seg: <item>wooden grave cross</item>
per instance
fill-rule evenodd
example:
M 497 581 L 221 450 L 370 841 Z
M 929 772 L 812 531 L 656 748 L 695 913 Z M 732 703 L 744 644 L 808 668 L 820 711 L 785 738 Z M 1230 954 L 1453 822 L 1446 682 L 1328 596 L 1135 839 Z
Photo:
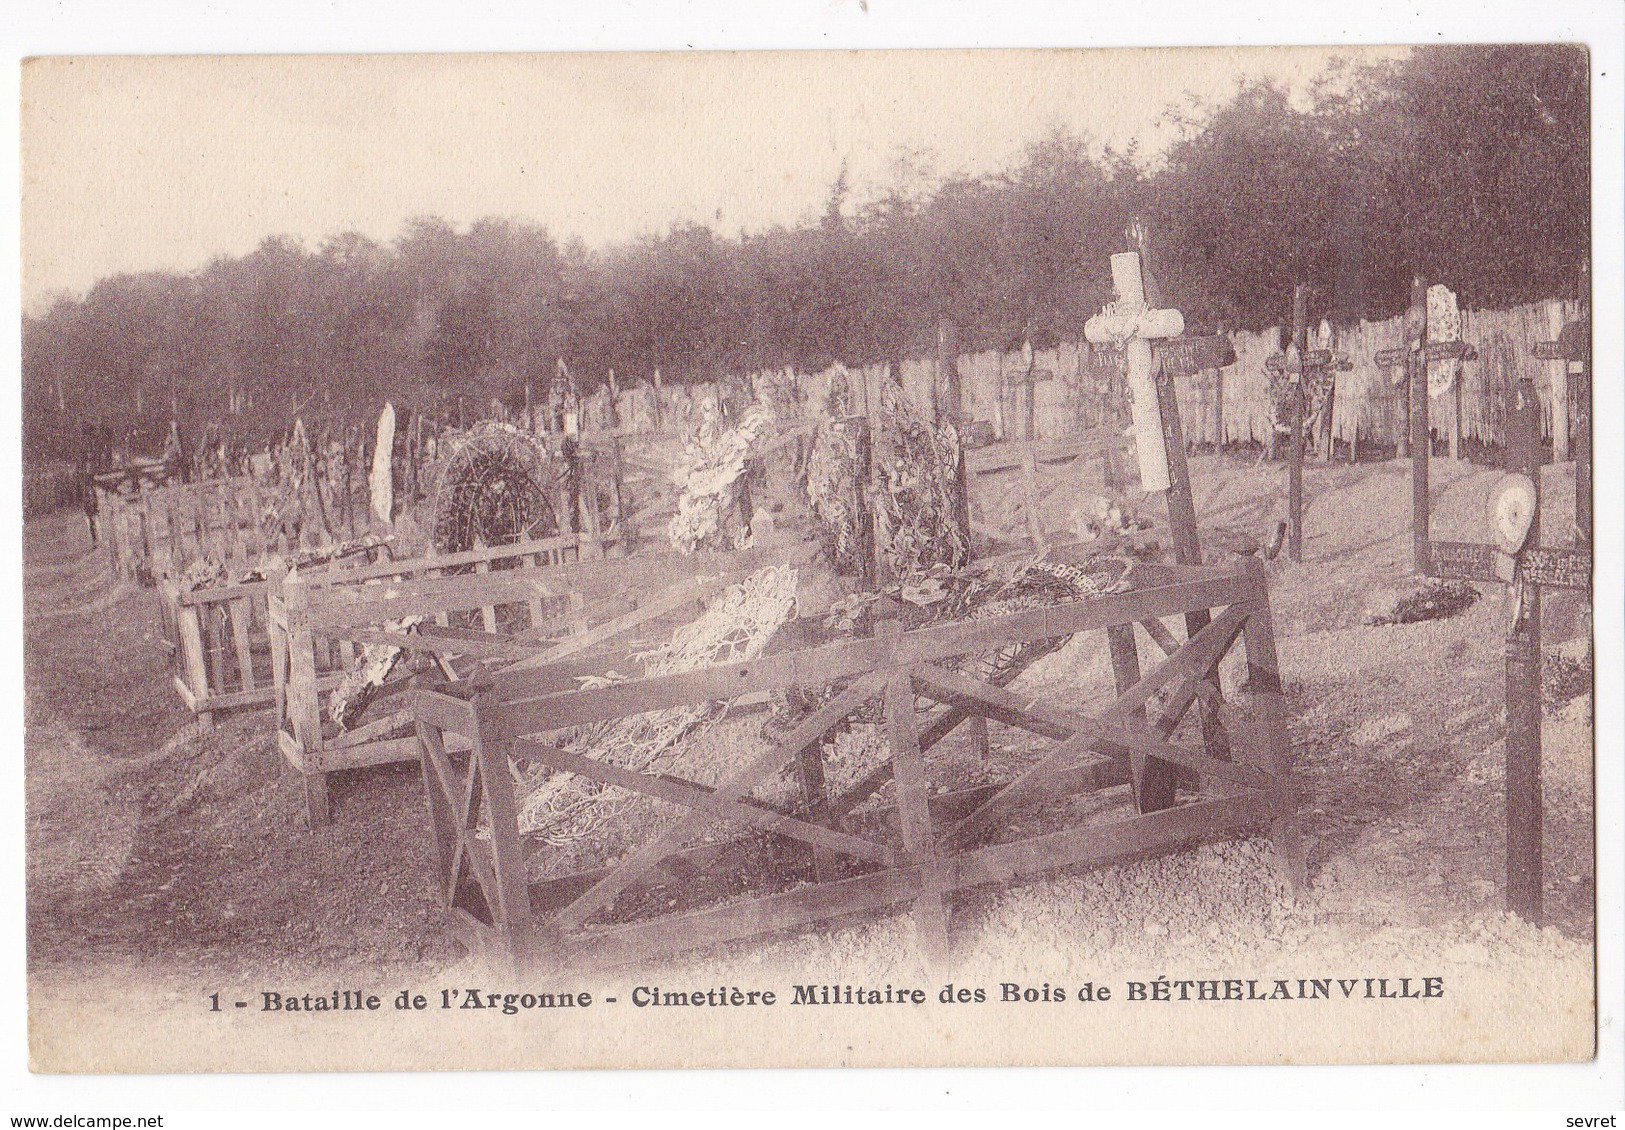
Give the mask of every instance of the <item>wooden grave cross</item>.
M 1508 910 L 1535 924 L 1542 922 L 1541 699 L 1541 588 L 1546 587 L 1589 589 L 1593 557 L 1589 551 L 1539 546 L 1540 404 L 1532 381 L 1526 376 L 1517 382 L 1507 422 L 1506 465 L 1508 472 L 1491 501 L 1491 519 L 1497 538 L 1496 545 L 1428 540 L 1425 572 L 1432 576 L 1512 585 L 1514 611 L 1506 645 L 1506 808 L 1507 836 L 1506 886 Z
M 1122 349 L 1126 364 L 1142 487 L 1148 493 L 1169 489 L 1168 452 L 1165 445 L 1152 366 L 1152 341 L 1179 337 L 1184 327 L 1183 315 L 1177 310 L 1150 309 L 1146 299 L 1139 253 L 1129 251 L 1111 256 L 1111 269 L 1118 300 L 1087 320 L 1084 337 L 1091 343 L 1116 345 Z
M 1154 487 L 1144 479 L 1145 451 L 1141 418 L 1142 392 L 1131 385 L 1134 397 L 1135 433 L 1141 442 L 1142 490 L 1167 490 L 1170 534 L 1177 564 L 1202 565 L 1182 424 L 1173 379 L 1234 364 L 1237 358 L 1229 339 L 1220 333 L 1193 337 L 1177 336 L 1154 338 L 1146 383 L 1151 385 L 1149 407 L 1155 414 L 1160 466 L 1164 486 Z M 1079 366 L 1099 376 L 1132 364 L 1132 352 L 1125 342 L 1107 333 L 1092 338 L 1086 326 L 1086 338 L 1099 348 L 1090 350 Z M 1134 280 L 1138 280 L 1138 253 L 1113 256 L 1114 283 L 1119 281 L 1119 260 L 1133 259 Z M 1112 306 L 1089 322 L 1100 328 L 1117 328 L 1121 323 L 1097 321 L 1114 314 Z M 1141 299 L 1143 306 L 1143 282 L 1139 282 Z
M 1428 342 L 1426 307 L 1427 286 L 1423 280 L 1415 279 L 1405 321 L 1407 340 L 1405 345 L 1375 352 L 1374 363 L 1383 369 L 1404 364 L 1408 378 L 1409 447 L 1412 463 L 1413 519 L 1413 559 L 1418 572 L 1427 573 L 1429 568 L 1429 461 L 1431 453 L 1431 436 L 1429 413 L 1428 363 L 1447 359 L 1475 360 L 1478 352 L 1461 340 Z
M 1307 287 L 1300 285 L 1295 288 L 1293 302 L 1293 338 L 1286 351 L 1270 356 L 1265 363 L 1269 371 L 1285 375 L 1291 389 L 1289 400 L 1289 434 L 1288 551 L 1290 560 L 1300 563 L 1302 559 L 1303 470 L 1304 413 L 1305 405 L 1303 377 L 1351 369 L 1352 365 L 1346 356 L 1328 349 L 1308 350 L 1306 316 Z M 1328 427 L 1328 449 L 1331 441 Z
M 1092 344 L 1116 345 L 1127 367 L 1143 491 L 1166 491 L 1170 540 L 1177 565 L 1203 565 L 1182 423 L 1174 383 L 1175 377 L 1233 364 L 1237 356 L 1223 334 L 1183 338 L 1184 318 L 1178 311 L 1150 310 L 1146 302 L 1139 253 L 1131 252 L 1112 255 L 1111 266 L 1119 301 L 1086 322 L 1085 337 Z M 1136 772 L 1136 793 L 1148 805 L 1171 804 L 1177 780 L 1173 768 L 1152 760 Z M 1139 677 L 1138 655 L 1131 631 L 1118 628 L 1107 631 L 1116 684 L 1120 692 Z M 1204 709 L 1200 716 L 1205 741 L 1210 748 L 1220 748 L 1225 738 L 1217 718 Z M 1187 637 L 1193 637 L 1211 622 L 1206 609 L 1186 614 Z M 1206 680 L 1217 690 L 1215 678 Z
M 1055 378 L 1054 370 L 1036 367 L 1036 356 L 1030 340 L 1025 340 L 1021 352 L 1021 368 L 1015 375 L 1015 383 L 1020 390 L 1023 431 L 1022 438 L 1029 441 L 1036 439 L 1036 387 L 1039 382 Z

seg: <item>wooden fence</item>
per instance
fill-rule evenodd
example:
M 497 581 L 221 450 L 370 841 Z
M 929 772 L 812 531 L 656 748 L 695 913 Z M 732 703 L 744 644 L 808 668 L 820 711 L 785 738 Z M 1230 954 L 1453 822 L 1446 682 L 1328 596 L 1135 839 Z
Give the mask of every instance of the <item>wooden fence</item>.
M 1552 390 L 1543 363 L 1534 356 L 1534 343 L 1552 338 L 1543 304 L 1531 304 L 1504 311 L 1468 311 L 1463 314 L 1462 339 L 1477 350 L 1479 359 L 1462 363 L 1460 438 L 1486 445 L 1501 446 L 1509 390 L 1525 375 L 1536 381 L 1543 408 L 1543 436 L 1552 436 Z M 1230 334 L 1238 362 L 1222 371 L 1222 379 L 1210 373 L 1179 380 L 1180 405 L 1187 438 L 1196 443 L 1270 443 L 1269 377 L 1264 360 L 1281 349 L 1278 331 Z M 1331 430 L 1335 440 L 1343 444 L 1368 443 L 1382 447 L 1395 446 L 1405 425 L 1404 388 L 1394 381 L 1395 372 L 1375 365 L 1375 353 L 1404 344 L 1401 318 L 1333 330 L 1332 349 L 1347 356 L 1353 368 L 1338 373 Z M 1449 394 L 1431 399 L 1430 416 L 1439 435 L 1446 436 L 1453 425 L 1454 397 Z M 1564 321 L 1578 317 L 1577 303 L 1563 303 Z
M 436 885 L 451 921 L 472 949 L 545 970 L 612 966 L 909 903 L 928 951 L 945 947 L 954 893 L 1138 853 L 1171 849 L 1196 838 L 1262 825 L 1272 830 L 1283 867 L 1295 888 L 1304 881 L 1303 848 L 1294 818 L 1297 804 L 1263 565 L 1257 561 L 1231 568 L 1167 569 L 1138 590 L 1002 616 L 906 631 L 883 617 L 870 637 L 777 650 L 756 660 L 585 689 L 556 667 L 498 672 L 487 681 L 416 689 L 410 696 L 433 830 Z M 698 702 L 828 686 L 824 704 L 711 784 L 627 768 L 605 757 L 573 752 L 545 739 L 560 730 Z M 688 812 L 608 866 L 531 884 L 526 860 L 537 845 L 520 838 L 511 757 L 682 806 Z M 998 680 L 955 673 L 954 658 L 1084 632 L 1105 631 L 1117 656 L 1132 650 L 1138 624 L 1167 656 L 1149 671 L 1119 663 L 1116 698 L 1096 715 L 1011 693 Z M 932 780 L 926 753 L 960 726 L 989 718 L 1055 742 L 1034 767 L 1014 770 L 1002 784 L 949 792 Z M 879 701 L 887 740 L 858 783 L 835 795 L 826 787 L 820 746 L 827 734 L 871 701 Z M 1054 822 L 1035 829 L 1027 808 L 1130 782 L 1136 807 L 1123 820 L 1080 824 L 1051 807 Z M 1244 641 L 1248 681 L 1226 702 L 1216 667 L 1238 640 Z M 1216 618 L 1181 642 L 1161 619 L 1212 610 Z M 799 800 L 789 805 L 756 794 L 787 770 L 798 784 Z M 741 829 L 739 839 L 690 845 L 720 820 Z M 1179 797 L 1173 783 L 1184 775 L 1200 783 L 1196 799 Z M 896 799 L 876 809 L 869 801 L 890 783 Z M 1203 720 L 1194 744 L 1189 736 L 1192 712 Z M 789 630 L 791 641 L 817 635 Z
M 135 493 L 101 491 L 98 510 L 118 575 L 133 579 L 179 578 L 191 564 L 202 560 L 235 572 L 275 554 L 287 554 L 322 544 L 324 539 L 341 540 L 358 536 L 368 529 L 363 506 L 348 507 L 332 518 L 311 513 L 307 499 L 288 495 L 247 475 L 197 482 L 144 487 Z
M 346 452 L 335 452 L 331 482 L 306 476 L 296 483 L 277 483 L 271 457 L 255 457 L 261 465 L 255 472 L 181 484 L 160 476 L 116 472 L 98 476 L 98 525 L 118 576 L 153 583 L 164 577 L 179 580 L 189 566 L 201 561 L 234 573 L 276 554 L 287 555 L 357 538 L 376 528 L 365 493 L 366 474 L 339 462 Z M 579 496 L 572 525 L 588 535 L 631 541 L 638 535 L 634 515 L 625 505 L 620 437 L 611 433 L 582 439 L 577 454 Z M 439 462 L 460 431 L 427 436 L 413 428 L 414 444 L 397 443 L 395 477 L 402 487 L 394 520 L 424 540 L 431 532 L 420 529 Z M 563 436 L 549 435 L 541 438 L 562 459 Z M 556 512 L 570 513 L 562 479 Z M 407 549 L 418 552 L 426 546 L 414 544 Z
M 157 581 L 164 638 L 171 657 L 173 685 L 184 703 L 207 728 L 217 712 L 269 703 L 274 697 L 269 657 L 268 582 L 260 579 L 188 590 L 166 577 Z
M 371 695 L 363 724 L 345 729 L 323 717 L 332 695 L 367 644 L 436 656 L 439 671 L 466 679 L 474 666 L 532 661 L 555 665 L 577 651 L 636 628 L 646 628 L 712 594 L 723 581 L 771 562 L 765 551 L 624 557 L 615 544 L 570 536 L 469 554 L 289 577 L 272 583 L 268 603 L 280 749 L 291 766 L 305 778 L 308 821 L 315 826 L 329 821 L 327 774 L 336 771 L 418 758 L 415 740 L 399 733 L 411 720 L 401 711 L 411 665 L 400 666 L 387 684 Z M 409 629 L 398 623 L 409 616 L 425 621 Z
M 991 351 L 958 356 L 956 364 L 967 419 L 991 422 L 996 438 L 1060 440 L 1111 421 L 1126 395 L 1119 381 L 1097 375 L 1089 362 L 1088 344 L 1067 342 L 1031 353 Z M 1465 363 L 1462 375 L 1461 437 L 1484 444 L 1500 445 L 1507 391 L 1523 374 L 1535 379 L 1542 398 L 1545 435 L 1551 436 L 1551 388 L 1533 351 L 1534 342 L 1551 339 L 1544 302 L 1503 310 L 1463 311 L 1463 339 L 1478 350 L 1479 360 Z M 1177 379 L 1178 394 L 1187 440 L 1195 444 L 1269 444 L 1272 431 L 1269 376 L 1264 361 L 1282 348 L 1280 329 L 1228 334 L 1238 359 L 1230 367 Z M 1405 422 L 1400 390 L 1373 359 L 1377 351 L 1401 344 L 1401 318 L 1334 329 L 1332 347 L 1350 358 L 1352 369 L 1338 373 L 1331 434 L 1338 443 L 1394 447 Z M 688 385 L 640 386 L 622 390 L 611 413 L 606 391 L 590 402 L 585 421 L 593 431 L 676 432 L 693 417 L 701 398 L 722 395 L 723 386 L 713 382 Z M 803 374 L 786 370 L 749 374 L 736 384 L 787 387 L 800 412 L 815 419 L 825 416 L 830 385 L 837 372 L 845 372 L 861 412 L 890 367 L 876 365 Z M 930 419 L 935 366 L 931 359 L 907 359 L 900 364 L 900 380 L 912 405 Z M 1436 400 L 1431 414 L 1443 435 L 1455 405 Z M 1564 320 L 1578 316 L 1578 304 L 1564 302 Z

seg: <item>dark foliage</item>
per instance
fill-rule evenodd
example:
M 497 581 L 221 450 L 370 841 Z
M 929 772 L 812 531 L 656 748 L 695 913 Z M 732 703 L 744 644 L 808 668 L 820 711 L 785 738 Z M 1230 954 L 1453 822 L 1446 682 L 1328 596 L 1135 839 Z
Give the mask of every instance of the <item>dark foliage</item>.
M 1463 581 L 1446 580 L 1431 582 L 1418 592 L 1399 599 L 1391 612 L 1374 618 L 1369 622 L 1375 626 L 1406 624 L 1452 617 L 1464 611 L 1479 599 L 1482 594 L 1475 588 Z

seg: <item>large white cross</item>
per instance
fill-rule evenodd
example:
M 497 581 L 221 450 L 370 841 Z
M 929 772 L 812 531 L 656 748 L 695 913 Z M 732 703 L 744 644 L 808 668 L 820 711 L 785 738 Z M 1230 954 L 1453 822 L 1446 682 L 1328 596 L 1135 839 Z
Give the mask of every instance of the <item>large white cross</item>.
M 1125 352 L 1142 487 L 1147 492 L 1168 490 L 1170 484 L 1168 463 L 1156 388 L 1152 376 L 1152 341 L 1176 337 L 1183 333 L 1185 323 L 1179 310 L 1150 310 L 1145 298 L 1140 256 L 1136 251 L 1112 255 L 1111 269 L 1118 300 L 1087 321 L 1084 335 L 1090 343 L 1119 345 Z

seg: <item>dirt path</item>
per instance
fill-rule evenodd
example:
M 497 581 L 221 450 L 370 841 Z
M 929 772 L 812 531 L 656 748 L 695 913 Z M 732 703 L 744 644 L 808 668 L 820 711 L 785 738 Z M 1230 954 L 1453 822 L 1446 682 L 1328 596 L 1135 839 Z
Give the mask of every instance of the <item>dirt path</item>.
M 233 714 L 207 734 L 199 730 L 173 693 L 154 591 L 110 582 L 102 555 L 93 553 L 81 521 L 62 514 L 30 525 L 25 534 L 25 590 L 30 966 L 37 972 L 130 963 L 154 973 L 236 969 L 310 971 L 351 963 L 373 969 L 452 957 L 429 886 L 419 784 L 407 766 L 351 774 L 336 783 L 336 824 L 315 833 L 305 829 L 298 783 L 280 772 L 268 710 Z

